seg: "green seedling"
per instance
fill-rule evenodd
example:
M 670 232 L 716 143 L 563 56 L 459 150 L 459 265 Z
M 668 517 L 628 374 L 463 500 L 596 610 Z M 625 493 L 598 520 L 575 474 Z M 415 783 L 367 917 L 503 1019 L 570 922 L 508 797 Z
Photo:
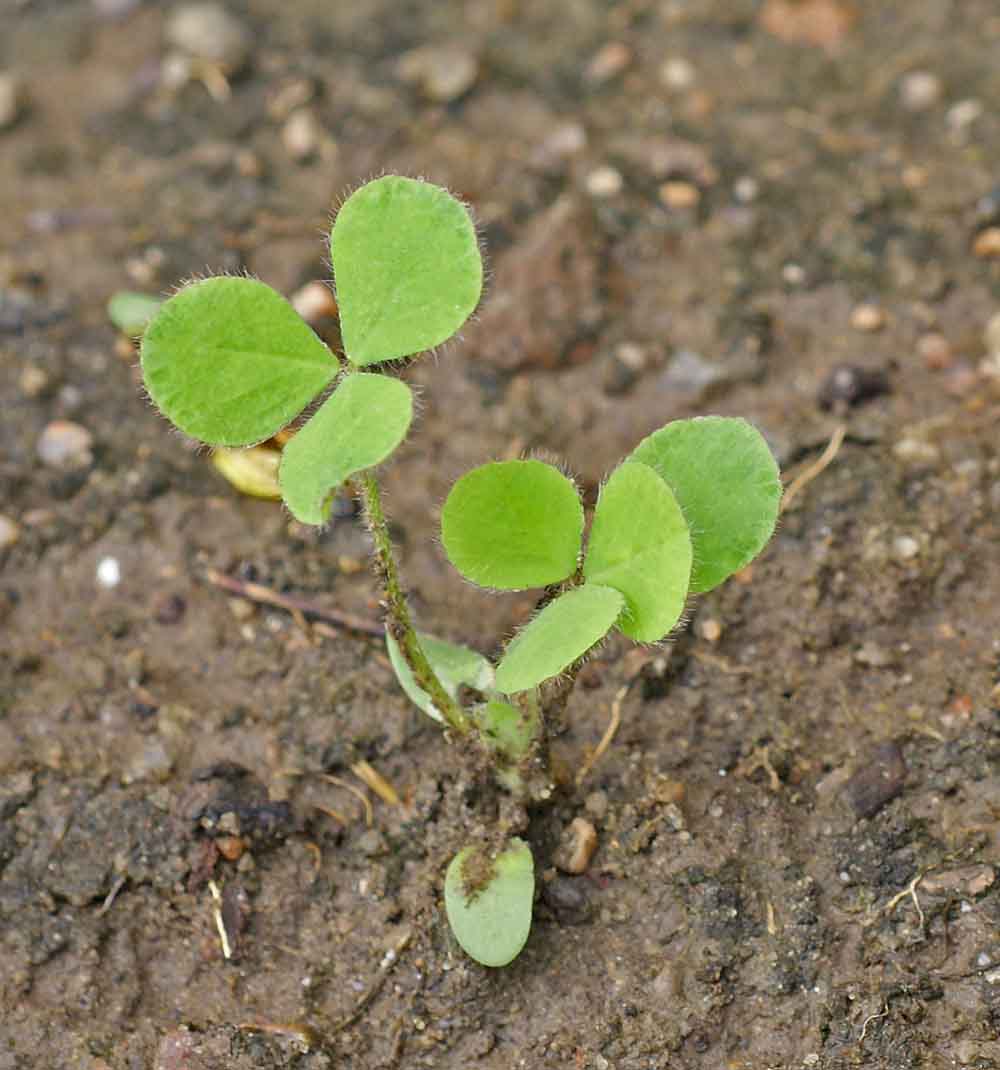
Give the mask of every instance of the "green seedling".
M 344 352 L 331 352 L 278 293 L 251 278 L 218 277 L 190 283 L 164 304 L 145 328 L 140 353 L 147 392 L 179 429 L 217 448 L 249 447 L 268 439 L 316 405 L 283 450 L 277 475 L 282 498 L 294 517 L 307 524 L 324 524 L 335 492 L 352 485 L 362 498 L 385 595 L 387 652 L 402 688 L 416 706 L 443 727 L 450 738 L 478 741 L 501 786 L 523 804 L 538 803 L 553 792 L 546 762 L 549 715 L 562 709 L 585 658 L 614 630 L 639 643 L 661 642 L 681 620 L 690 595 L 712 589 L 758 554 L 774 530 L 781 493 L 778 469 L 761 435 L 741 419 L 710 417 L 672 422 L 650 435 L 608 476 L 600 492 L 586 539 L 585 510 L 574 482 L 552 465 L 533 459 L 486 463 L 457 480 L 441 513 L 441 540 L 451 563 L 472 584 L 496 590 L 540 589 L 538 613 L 504 646 L 495 664 L 473 649 L 415 631 L 393 552 L 375 471 L 406 438 L 414 414 L 403 360 L 451 339 L 479 303 L 484 273 L 475 231 L 467 210 L 446 191 L 424 182 L 389 175 L 361 187 L 342 205 L 332 229 L 330 245 Z M 516 834 L 523 831 L 525 805 L 507 806 L 489 843 L 469 843 L 452 859 L 444 882 L 445 911 L 458 942 L 471 957 L 488 966 L 502 966 L 515 959 L 529 935 L 534 887 L 532 851 Z

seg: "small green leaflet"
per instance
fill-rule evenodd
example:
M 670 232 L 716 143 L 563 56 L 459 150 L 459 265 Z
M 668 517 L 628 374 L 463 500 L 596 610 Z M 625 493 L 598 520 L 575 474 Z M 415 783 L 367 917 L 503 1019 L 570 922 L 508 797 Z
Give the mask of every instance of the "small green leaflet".
M 483 693 L 493 686 L 493 667 L 485 657 L 470 648 L 420 633 L 418 637 L 420 646 L 448 695 L 457 699 L 459 688 L 463 684 Z M 440 723 L 445 723 L 443 718 L 429 696 L 416 682 L 395 640 L 387 631 L 386 636 L 387 649 L 393 670 L 402 689 L 418 708 Z
M 625 598 L 616 590 L 593 582 L 563 593 L 550 603 L 514 637 L 496 669 L 496 687 L 501 692 L 509 694 L 530 689 L 555 676 L 583 655 L 609 631 L 625 607 Z
M 164 302 L 162 298 L 141 293 L 126 291 L 120 291 L 111 296 L 107 306 L 108 315 L 113 324 L 123 333 L 133 338 L 140 337 L 154 315 Z
M 284 427 L 335 378 L 339 368 L 335 358 L 283 297 L 260 281 L 244 278 L 217 277 L 190 284 L 163 304 L 146 329 L 140 350 L 145 385 L 156 406 L 182 431 L 213 446 L 243 446 L 263 441 Z
M 629 458 L 650 465 L 674 492 L 690 528 L 694 552 L 691 593 L 707 592 L 750 562 L 760 552 L 774 532 L 782 494 L 778 467 L 762 435 L 744 419 L 711 416 L 671 422 L 642 441 Z
M 692 546 L 687 524 L 673 493 L 651 467 L 630 460 L 617 468 L 602 488 L 593 519 L 583 570 L 586 580 L 616 589 L 626 598 L 627 610 L 617 625 L 624 634 L 638 641 L 654 642 L 664 638 L 682 614 L 689 587 L 692 559 Z
M 473 718 L 489 745 L 509 759 L 516 761 L 528 753 L 537 737 L 539 726 L 538 719 L 504 701 L 491 700 L 473 709 Z
M 585 516 L 575 485 L 553 466 L 534 459 L 487 463 L 466 473 L 453 486 L 441 513 L 442 542 L 451 563 L 470 581 L 484 587 L 513 590 L 544 586 L 564 580 L 576 570 Z
M 482 262 L 474 227 L 466 208 L 445 190 L 423 181 L 389 175 L 362 186 L 344 202 L 336 217 L 331 234 L 331 256 L 344 345 L 348 359 L 358 367 L 415 354 L 443 343 L 461 327 L 478 303 L 482 288 Z
M 296 519 L 308 524 L 323 524 L 328 516 L 330 499 L 343 481 L 356 472 L 375 466 L 387 457 L 405 437 L 412 418 L 412 394 L 407 385 L 400 380 L 379 374 L 353 373 L 345 376 L 316 413 L 285 446 L 279 472 L 279 480 L 285 502 Z
M 446 915 L 457 941 L 468 955 L 484 966 L 499 967 L 509 964 L 522 950 L 530 933 L 534 892 L 534 868 L 530 848 L 518 838 L 513 838 L 505 850 L 492 860 L 486 857 L 480 847 L 467 846 L 456 855 L 447 869 L 444 892 Z

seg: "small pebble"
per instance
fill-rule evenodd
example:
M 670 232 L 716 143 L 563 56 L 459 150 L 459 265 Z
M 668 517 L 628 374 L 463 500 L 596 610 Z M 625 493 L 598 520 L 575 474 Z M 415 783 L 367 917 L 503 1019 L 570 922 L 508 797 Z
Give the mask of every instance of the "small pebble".
M 983 343 L 988 354 L 1000 353 L 1000 311 L 991 317 L 987 323 L 983 333 Z
M 20 529 L 17 523 L 12 519 L 0 513 L 0 551 L 10 548 L 19 540 L 20 534 Z
M 736 201 L 742 204 L 749 204 L 756 200 L 759 195 L 760 189 L 758 181 L 751 176 L 742 176 L 733 183 L 733 195 Z
M 856 330 L 867 332 L 874 332 L 882 329 L 886 321 L 885 314 L 879 305 L 872 303 L 861 303 L 854 308 L 851 315 L 851 326 Z
M 330 287 L 317 279 L 306 284 L 293 294 L 291 298 L 291 304 L 302 318 L 311 325 L 315 325 L 325 319 L 335 317 L 337 313 L 337 305 Z
M 631 63 L 633 54 L 631 49 L 625 44 L 621 42 L 612 41 L 601 47 L 591 60 L 586 69 L 585 76 L 587 81 L 599 85 L 605 83 L 621 74 Z
M 692 183 L 681 180 L 672 180 L 663 183 L 659 188 L 658 194 L 661 201 L 665 206 L 673 210 L 689 210 L 697 207 L 701 199 L 701 191 Z
M 867 369 L 853 365 L 843 364 L 833 368 L 820 387 L 817 396 L 818 405 L 823 409 L 827 410 L 838 407 L 851 407 L 889 392 L 889 382 L 886 373 L 879 369 Z
M 44 429 L 36 445 L 38 456 L 43 463 L 54 468 L 80 469 L 89 466 L 93 460 L 93 436 L 86 428 L 74 422 L 63 420 L 56 420 L 49 423 Z
M 592 823 L 584 818 L 576 817 L 564 831 L 560 844 L 554 853 L 553 860 L 556 866 L 564 872 L 575 875 L 583 874 L 589 865 L 598 843 L 597 833 Z
M 22 371 L 19 382 L 22 393 L 28 398 L 37 398 L 41 396 L 49 389 L 51 382 L 49 374 L 43 369 L 33 364 L 29 364 Z
M 238 861 L 242 856 L 246 850 L 247 842 L 242 836 L 219 836 L 215 841 L 215 845 L 223 857 L 229 861 Z
M 895 443 L 893 447 L 893 454 L 904 463 L 915 465 L 934 465 L 940 458 L 940 451 L 937 446 L 923 439 L 911 437 L 904 437 Z
M 119 561 L 115 558 L 110 556 L 106 556 L 101 558 L 96 567 L 96 581 L 100 587 L 110 590 L 118 586 L 121 580 L 121 570 Z
M 245 24 L 221 5 L 214 3 L 188 3 L 177 7 L 167 20 L 165 32 L 167 41 L 178 50 L 190 56 L 216 65 L 228 73 L 235 73 L 241 69 L 250 57 L 253 37 Z
M 315 156 L 319 148 L 322 137 L 322 129 L 313 112 L 307 108 L 300 108 L 292 113 L 284 123 L 281 133 L 282 141 L 286 151 L 293 160 L 300 163 L 306 162 Z
M 927 368 L 934 370 L 946 369 L 951 366 L 953 359 L 952 348 L 947 338 L 940 333 L 932 332 L 920 336 L 917 342 L 917 352 Z
M 661 83 L 671 90 L 682 91 L 691 87 L 695 80 L 695 69 L 689 61 L 682 57 L 672 57 L 667 59 L 662 63 L 659 73 Z
M 900 562 L 904 562 L 914 559 L 920 552 L 920 545 L 918 541 L 911 536 L 902 535 L 896 537 L 892 543 L 892 554 L 895 560 Z
M 24 103 L 24 95 L 23 88 L 20 82 L 14 75 L 4 72 L 0 72 L 0 130 L 14 125 L 21 116 Z
M 854 653 L 854 660 L 860 664 L 873 668 L 886 668 L 891 666 L 894 660 L 892 653 L 872 640 L 868 640 Z
M 457 99 L 471 89 L 479 75 L 479 61 L 472 53 L 453 45 L 427 45 L 408 52 L 401 57 L 398 67 L 399 76 L 405 81 L 418 86 L 427 98 L 438 103 L 448 103 Z
M 664 391 L 672 395 L 684 397 L 693 400 L 702 399 L 726 380 L 726 370 L 718 365 L 705 359 L 702 355 L 692 350 L 682 349 L 675 353 L 666 369 L 657 378 L 657 385 Z
M 718 642 L 722 635 L 722 628 L 721 623 L 716 619 L 712 618 L 708 618 L 700 622 L 699 629 L 702 638 L 709 642 L 714 643 Z
M 985 108 L 981 100 L 969 98 L 958 102 L 951 107 L 946 114 L 946 122 L 953 130 L 963 130 L 972 124 L 984 114 Z
M 1000 226 L 991 226 L 979 232 L 974 240 L 972 250 L 975 256 L 982 259 L 992 259 L 1000 257 Z
M 618 170 L 609 166 L 602 166 L 589 173 L 586 178 L 585 183 L 587 191 L 591 196 L 601 198 L 614 196 L 620 193 L 624 186 L 624 178 Z
M 782 268 L 782 278 L 785 283 L 790 286 L 800 286 L 804 284 L 806 280 L 806 274 L 804 268 L 800 265 L 793 262 L 785 264 Z
M 940 78 L 931 72 L 925 71 L 913 71 L 903 76 L 899 84 L 899 90 L 900 100 L 904 108 L 912 112 L 922 112 L 934 107 L 940 99 L 942 94 L 942 84 Z

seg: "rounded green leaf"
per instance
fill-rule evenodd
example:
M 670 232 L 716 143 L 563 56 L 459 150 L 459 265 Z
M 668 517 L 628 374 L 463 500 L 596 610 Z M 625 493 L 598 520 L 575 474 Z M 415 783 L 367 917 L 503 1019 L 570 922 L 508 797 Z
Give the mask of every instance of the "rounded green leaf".
M 470 846 L 463 848 L 450 863 L 446 875 L 444 893 L 446 914 L 457 941 L 468 955 L 485 966 L 498 967 L 509 964 L 522 951 L 530 932 L 534 892 L 534 869 L 530 848 L 518 838 L 513 838 L 507 848 L 491 860 L 480 847 Z
M 558 674 L 584 654 L 607 633 L 615 623 L 626 604 L 622 594 L 608 586 L 587 583 L 580 587 L 566 591 L 550 603 L 512 639 L 496 671 L 496 688 L 507 694 L 530 689 Z
M 448 642 L 426 634 L 418 634 L 419 644 L 445 690 L 453 698 L 457 698 L 459 687 L 465 685 L 482 692 L 493 686 L 493 667 L 484 656 L 465 646 Z M 387 630 L 386 641 L 390 662 L 400 686 L 417 707 L 438 722 L 444 723 L 444 719 L 430 697 L 417 683 L 397 643 Z
M 687 519 L 695 552 L 690 590 L 694 593 L 708 591 L 751 561 L 767 543 L 775 528 L 782 492 L 778 467 L 762 435 L 743 419 L 712 416 L 671 422 L 644 439 L 629 458 L 650 465 L 672 489 Z
M 423 181 L 387 175 L 360 188 L 346 200 L 338 212 L 331 234 L 331 254 L 345 353 L 357 367 L 398 358 L 435 347 L 452 336 L 476 308 L 482 289 L 482 262 L 474 227 L 466 208 L 445 190 Z
M 663 638 L 676 623 L 684 609 L 690 579 L 692 560 L 691 540 L 685 518 L 668 486 L 647 466 L 630 460 L 619 466 L 603 486 L 595 512 L 583 569 L 586 580 L 619 590 L 626 600 L 627 611 L 619 622 L 619 629 L 630 638 L 651 643 Z
M 209 444 L 228 446 L 250 445 L 265 440 L 287 425 L 337 375 L 338 365 L 332 354 L 283 297 L 260 281 L 245 278 L 217 277 L 190 284 L 163 304 L 146 329 L 140 349 L 145 386 L 157 407 L 182 431 Z
M 133 338 L 141 336 L 151 319 L 164 302 L 162 298 L 141 293 L 126 291 L 118 291 L 108 301 L 107 310 L 110 320 L 121 332 Z
M 376 465 L 389 456 L 405 437 L 412 419 L 412 395 L 408 385 L 397 379 L 377 374 L 355 373 L 346 376 L 319 409 L 285 446 L 279 472 L 279 480 L 285 502 L 296 519 L 308 524 L 323 524 L 327 518 L 330 500 L 338 487 L 352 474 Z
M 534 459 L 489 463 L 468 472 L 455 483 L 443 507 L 441 524 L 443 545 L 451 562 L 467 579 L 481 586 L 513 590 L 544 586 L 564 580 L 576 569 L 583 529 L 583 508 L 574 484 L 553 466 Z

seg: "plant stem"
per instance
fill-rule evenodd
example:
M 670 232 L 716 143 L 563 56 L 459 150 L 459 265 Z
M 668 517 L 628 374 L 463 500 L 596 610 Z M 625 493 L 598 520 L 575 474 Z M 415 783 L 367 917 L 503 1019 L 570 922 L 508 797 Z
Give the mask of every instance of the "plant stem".
M 364 472 L 360 478 L 368 524 L 374 540 L 376 556 L 384 588 L 389 628 L 418 686 L 427 693 L 450 728 L 461 734 L 467 733 L 471 726 L 465 713 L 446 691 L 419 644 L 401 583 L 377 482 L 372 472 Z

